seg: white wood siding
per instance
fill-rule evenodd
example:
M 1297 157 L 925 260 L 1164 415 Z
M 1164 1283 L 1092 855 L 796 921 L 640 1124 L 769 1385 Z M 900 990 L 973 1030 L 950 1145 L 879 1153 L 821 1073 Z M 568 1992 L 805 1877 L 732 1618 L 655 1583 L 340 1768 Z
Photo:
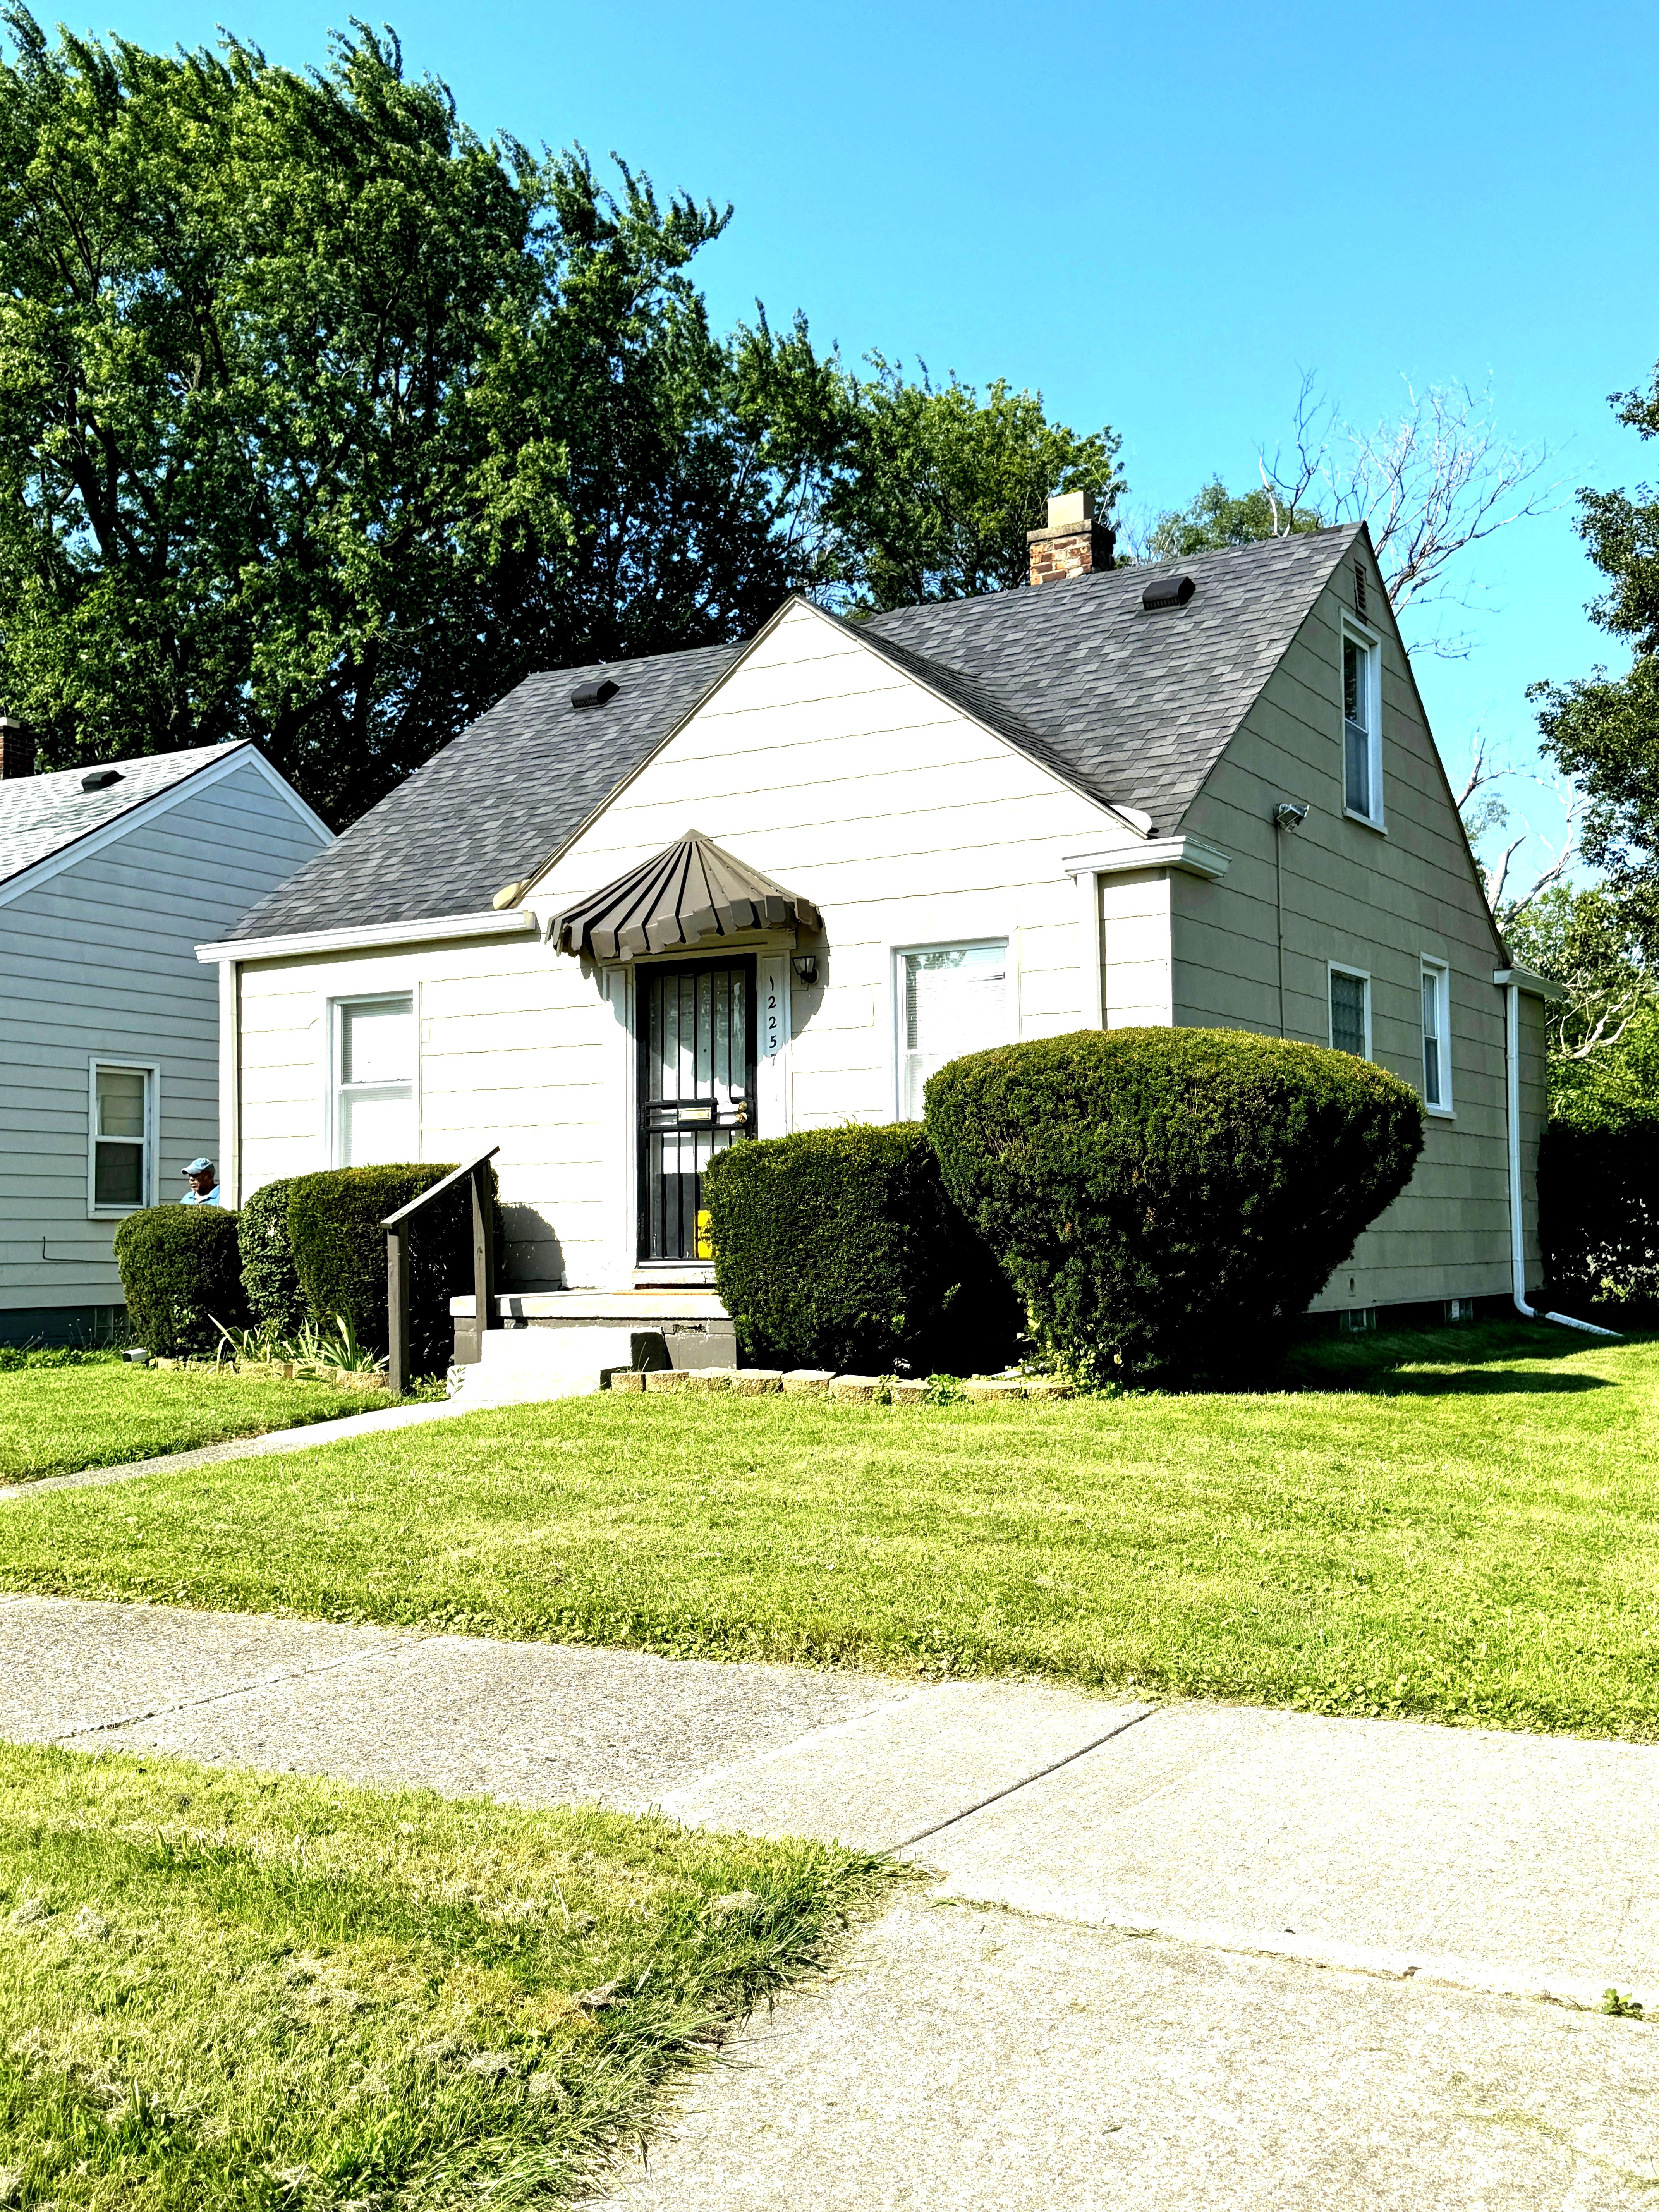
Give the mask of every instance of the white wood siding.
M 90 1218 L 88 1212 L 88 1060 L 94 1057 L 159 1064 L 158 1196 L 181 1194 L 184 1162 L 218 1146 L 218 979 L 195 959 L 196 943 L 225 936 L 254 902 L 318 851 L 319 835 L 250 760 L 0 906 L 0 958 L 6 982 L 0 1017 L 0 1310 L 119 1304 L 122 1294 L 110 1252 L 116 1221 Z
M 1133 842 L 1114 818 L 931 694 L 837 626 L 799 605 L 786 612 L 707 704 L 534 887 L 526 902 L 543 921 L 695 828 L 819 907 L 826 923 L 817 986 L 792 985 L 788 1051 L 759 1087 L 763 1132 L 894 1117 L 896 947 L 1006 937 L 1016 1032 L 1025 1037 L 1063 1032 L 1081 1018 L 1077 891 L 1060 864 L 1064 853 Z M 452 1160 L 498 1141 L 514 1281 L 600 1286 L 629 1280 L 632 1268 L 631 1133 L 617 1126 L 628 1111 L 627 1031 L 602 975 L 537 941 L 486 939 L 391 953 L 256 964 L 243 970 L 243 1189 L 325 1164 L 325 1007 L 331 994 L 417 988 L 421 1016 L 423 1158 Z

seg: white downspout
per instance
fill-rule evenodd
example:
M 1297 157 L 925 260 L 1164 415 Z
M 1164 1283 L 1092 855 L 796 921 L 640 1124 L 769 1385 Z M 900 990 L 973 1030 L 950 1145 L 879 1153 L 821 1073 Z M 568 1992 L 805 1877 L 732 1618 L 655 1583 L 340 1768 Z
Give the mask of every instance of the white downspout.
M 1519 1313 L 1526 1318 L 1546 1320 L 1604 1338 L 1618 1339 L 1620 1333 L 1557 1312 L 1537 1310 L 1528 1303 L 1526 1293 L 1520 1114 L 1520 1070 L 1519 985 L 1512 979 L 1504 984 L 1505 999 L 1508 1168 L 1513 1302 Z

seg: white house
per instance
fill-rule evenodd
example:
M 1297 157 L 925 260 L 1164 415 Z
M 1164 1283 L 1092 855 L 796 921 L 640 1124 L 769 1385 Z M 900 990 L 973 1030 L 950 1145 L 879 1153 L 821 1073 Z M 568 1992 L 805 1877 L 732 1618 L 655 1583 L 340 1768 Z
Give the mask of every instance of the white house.
M 216 978 L 193 957 L 196 943 L 234 927 L 253 904 L 332 841 L 330 830 L 251 744 L 241 743 L 167 753 L 84 769 L 36 775 L 27 733 L 0 722 L 0 1343 L 62 1342 L 107 1335 L 123 1300 L 110 1247 L 119 1220 L 138 1207 L 182 1195 L 184 1164 L 218 1146 L 220 1025 Z
M 1104 1024 L 1231 1025 L 1373 1055 L 1422 1091 L 1431 1128 L 1416 1178 L 1328 1285 L 1320 1304 L 1363 1319 L 1385 1306 L 1437 1310 L 1508 1293 L 1536 1260 L 1528 1170 L 1543 1113 L 1541 984 L 1511 967 L 1494 926 L 1363 527 L 1273 541 L 1157 569 L 1111 569 L 1085 501 L 1073 498 L 1033 538 L 1033 587 L 844 623 L 795 598 L 745 644 L 532 677 L 200 957 L 220 963 L 228 1024 L 219 1155 L 235 1190 L 327 1164 L 388 1157 L 462 1161 L 495 1145 L 508 1224 L 507 1323 L 720 1326 L 698 1223 L 700 1166 L 737 1136 L 918 1114 L 926 1074 L 964 1049 Z

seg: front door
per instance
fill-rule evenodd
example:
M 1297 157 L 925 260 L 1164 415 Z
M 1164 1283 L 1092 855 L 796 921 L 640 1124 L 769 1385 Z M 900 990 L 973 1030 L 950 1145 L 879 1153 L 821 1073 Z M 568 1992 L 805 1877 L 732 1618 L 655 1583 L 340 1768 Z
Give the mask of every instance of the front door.
M 698 1231 L 703 1174 L 712 1156 L 743 1135 L 755 1135 L 755 964 L 752 957 L 636 969 L 636 1018 L 639 1058 L 639 1259 L 644 1262 L 691 1261 L 701 1257 Z

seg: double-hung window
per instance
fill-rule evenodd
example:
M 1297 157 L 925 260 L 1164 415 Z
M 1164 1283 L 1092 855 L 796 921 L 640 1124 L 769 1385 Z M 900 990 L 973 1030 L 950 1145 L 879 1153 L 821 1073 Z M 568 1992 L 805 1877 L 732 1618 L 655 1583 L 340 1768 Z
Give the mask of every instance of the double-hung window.
M 334 1006 L 333 1070 L 333 1139 L 335 1161 L 341 1167 L 414 1161 L 418 1152 L 416 1107 L 416 1030 L 411 993 L 337 1001 Z
M 89 1072 L 88 1211 L 96 1216 L 133 1212 L 155 1202 L 156 1071 L 154 1066 L 93 1061 Z
M 1380 656 L 1376 641 L 1345 623 L 1342 634 L 1343 747 L 1344 803 L 1346 812 L 1379 828 L 1382 823 L 1381 743 Z
M 925 1085 L 929 1076 L 956 1057 L 1009 1042 L 1012 1036 L 1007 941 L 1001 939 L 901 951 L 896 957 L 900 1052 L 899 1092 L 901 1118 L 922 1119 Z
M 1449 1037 L 1449 971 L 1443 963 L 1425 960 L 1421 964 L 1421 991 L 1423 1059 L 1423 1094 L 1425 1105 L 1431 1111 L 1449 1114 L 1452 1108 Z
M 1333 1048 L 1367 1059 L 1370 1057 L 1370 979 L 1364 972 L 1331 965 L 1329 971 L 1329 1042 Z

